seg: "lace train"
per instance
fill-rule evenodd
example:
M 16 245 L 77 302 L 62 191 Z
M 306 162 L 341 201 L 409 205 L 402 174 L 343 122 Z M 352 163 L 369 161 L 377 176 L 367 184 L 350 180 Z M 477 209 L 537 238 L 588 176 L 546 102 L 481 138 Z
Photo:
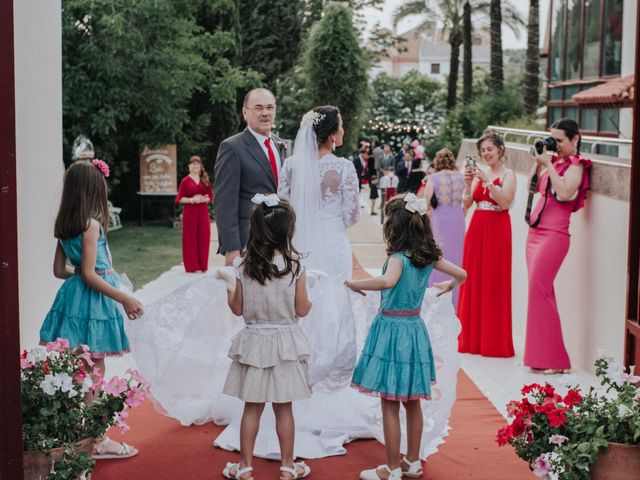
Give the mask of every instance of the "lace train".
M 227 307 L 225 283 L 214 278 L 215 269 L 185 283 L 160 299 L 146 306 L 144 316 L 136 321 L 127 321 L 126 326 L 134 357 L 141 372 L 152 384 L 151 390 L 159 410 L 186 425 L 210 422 L 229 425 L 214 441 L 217 446 L 231 450 L 239 450 L 239 425 L 243 404 L 240 400 L 223 394 L 222 389 L 230 363 L 227 354 L 233 335 L 244 326 L 241 317 L 234 316 Z M 351 388 L 338 389 L 345 383 L 346 364 L 352 364 L 348 354 L 340 358 L 340 317 L 334 289 L 328 288 L 330 279 L 318 273 L 309 272 L 310 294 L 314 302 L 313 313 L 300 322 L 308 338 L 312 353 L 309 374 L 315 389 L 312 398 L 293 403 L 296 421 L 296 455 L 305 458 L 316 458 L 346 453 L 344 444 L 357 438 L 374 438 L 383 443 L 382 421 L 378 399 L 363 395 Z M 432 400 L 423 403 L 424 423 L 421 459 L 435 453 L 448 433 L 448 420 L 455 398 L 459 355 L 457 351 L 457 338 L 460 327 L 451 302 L 451 293 L 436 299 L 436 289 L 427 289 L 421 313 L 429 331 L 436 362 L 437 383 L 432 390 Z M 353 307 L 357 342 L 353 349 L 360 351 L 379 304 L 379 294 L 370 294 L 366 297 L 356 296 L 346 297 Z M 278 459 L 279 451 L 273 413 L 268 407 L 264 414 L 255 449 L 255 456 Z

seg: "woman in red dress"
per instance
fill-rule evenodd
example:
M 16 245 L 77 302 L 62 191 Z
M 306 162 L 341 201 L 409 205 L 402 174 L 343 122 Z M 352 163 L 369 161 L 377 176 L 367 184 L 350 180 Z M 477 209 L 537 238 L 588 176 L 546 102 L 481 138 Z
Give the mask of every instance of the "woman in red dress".
M 211 230 L 208 204 L 212 201 L 213 193 L 209 178 L 200 157 L 192 156 L 189 161 L 189 174 L 182 179 L 175 202 L 183 205 L 182 224 L 182 245 L 183 261 L 186 272 L 207 271 L 210 244 Z
M 462 328 L 459 340 L 459 351 L 491 357 L 510 357 L 514 355 L 512 336 L 512 300 L 511 293 L 512 237 L 509 210 L 515 196 L 516 184 L 515 174 L 504 166 L 505 145 L 503 139 L 498 134 L 491 132 L 483 135 L 477 142 L 479 154 L 489 167 L 487 172 L 477 168 L 465 168 L 465 189 L 463 195 L 463 205 L 466 210 L 475 202 L 476 206 L 464 242 L 462 268 L 468 272 L 468 280 L 460 290 L 458 302 L 458 315 Z
M 526 339 L 524 357 L 524 364 L 533 370 L 551 374 L 568 372 L 571 365 L 564 343 L 554 287 L 554 280 L 568 251 L 570 242 L 569 226 L 571 214 L 584 205 L 589 185 L 589 173 L 591 161 L 580 155 L 580 134 L 577 122 L 571 119 L 561 119 L 551 126 L 550 132 L 556 143 L 556 152 L 553 156 L 545 155 L 535 155 L 535 164 L 530 174 L 530 181 L 534 173 L 538 174 L 537 190 L 543 197 L 538 202 L 531 217 L 532 226 L 529 230 L 526 247 L 526 257 L 529 283 Z

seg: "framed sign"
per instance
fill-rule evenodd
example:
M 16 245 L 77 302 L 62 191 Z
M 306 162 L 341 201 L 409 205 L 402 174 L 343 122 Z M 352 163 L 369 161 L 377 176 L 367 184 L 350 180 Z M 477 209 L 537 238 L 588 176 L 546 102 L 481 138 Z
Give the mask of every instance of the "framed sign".
M 169 145 L 162 145 L 152 149 L 146 145 L 140 155 L 140 192 L 150 194 L 176 194 L 177 190 L 177 148 L 175 144 Z

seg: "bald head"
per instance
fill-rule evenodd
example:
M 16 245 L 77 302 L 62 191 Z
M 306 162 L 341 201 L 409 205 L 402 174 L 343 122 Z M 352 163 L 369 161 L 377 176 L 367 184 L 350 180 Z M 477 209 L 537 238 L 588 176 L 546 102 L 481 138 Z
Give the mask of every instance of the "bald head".
M 275 104 L 275 96 L 269 89 L 263 88 L 255 88 L 246 93 L 243 100 L 243 107 L 250 106 L 251 101 L 252 101 L 251 97 L 254 96 L 258 96 L 258 95 L 262 96 L 266 95 L 271 97 L 273 104 Z

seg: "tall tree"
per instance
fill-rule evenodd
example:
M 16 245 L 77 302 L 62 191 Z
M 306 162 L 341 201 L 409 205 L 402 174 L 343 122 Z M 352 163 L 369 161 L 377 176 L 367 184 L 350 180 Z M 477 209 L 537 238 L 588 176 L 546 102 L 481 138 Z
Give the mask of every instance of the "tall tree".
M 352 15 L 348 6 L 336 3 L 330 3 L 325 7 L 322 18 L 312 30 L 304 61 L 304 70 L 307 77 L 307 91 L 310 105 L 334 104 L 341 109 L 345 132 L 343 152 L 348 153 L 355 147 L 356 137 L 362 118 L 362 111 L 368 96 L 368 79 L 367 74 L 368 64 L 366 54 L 359 44 L 358 33 L 352 23 Z
M 471 20 L 472 12 L 470 1 L 466 1 L 463 10 L 463 46 L 464 50 L 463 67 L 463 103 L 467 104 L 472 101 L 473 66 L 472 63 L 472 24 Z
M 528 24 L 528 39 L 526 57 L 524 83 L 524 108 L 525 114 L 530 115 L 535 114 L 538 104 L 539 88 L 539 60 L 540 56 L 539 45 L 539 0 L 530 0 Z
M 243 68 L 252 70 L 262 73 L 267 87 L 273 89 L 277 79 L 295 65 L 300 53 L 302 27 L 303 0 L 237 0 L 238 8 L 240 14 L 240 63 Z
M 501 0 L 491 0 L 490 9 L 490 31 L 491 37 L 490 60 L 490 91 L 494 94 L 502 92 L 504 85 L 503 58 L 502 47 L 502 23 Z

